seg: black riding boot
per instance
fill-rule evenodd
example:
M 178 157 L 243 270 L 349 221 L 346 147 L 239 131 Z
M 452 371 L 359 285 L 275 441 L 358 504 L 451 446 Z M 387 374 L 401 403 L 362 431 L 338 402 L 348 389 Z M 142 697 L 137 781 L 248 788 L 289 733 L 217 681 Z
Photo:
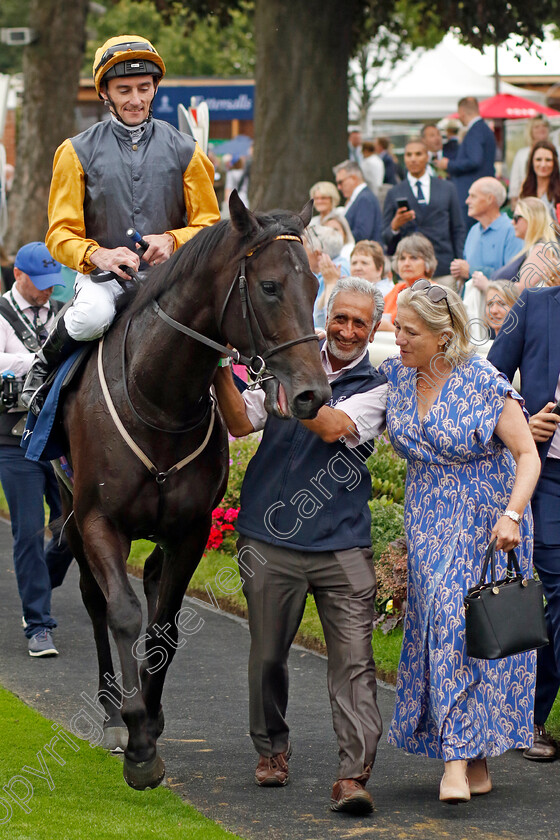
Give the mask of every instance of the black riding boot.
M 21 395 L 21 402 L 34 413 L 38 414 L 44 403 L 46 396 L 41 389 L 50 373 L 54 371 L 72 352 L 80 346 L 82 342 L 76 341 L 69 336 L 64 323 L 65 308 L 58 313 L 53 326 L 43 346 L 37 353 L 25 381 Z

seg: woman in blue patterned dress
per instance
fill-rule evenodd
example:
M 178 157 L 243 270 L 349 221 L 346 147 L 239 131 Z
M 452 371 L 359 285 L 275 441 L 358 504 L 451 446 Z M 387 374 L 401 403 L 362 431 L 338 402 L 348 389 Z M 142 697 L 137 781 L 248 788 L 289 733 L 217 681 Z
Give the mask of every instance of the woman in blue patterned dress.
M 400 357 L 388 359 L 379 367 L 388 377 L 387 429 L 395 450 L 408 464 L 405 503 L 405 524 L 408 546 L 408 599 L 394 718 L 389 733 L 389 742 L 410 752 L 444 759 L 444 773 L 440 787 L 440 800 L 447 802 L 469 801 L 471 794 L 486 793 L 492 788 L 485 758 L 532 745 L 535 652 L 493 661 L 475 660 L 466 655 L 463 599 L 468 589 L 478 582 L 487 544 L 495 537 L 501 552 L 515 547 L 523 571 L 530 574 L 532 551 L 532 521 L 528 504 L 539 474 L 540 462 L 523 412 L 521 398 L 488 361 L 476 355 L 468 340 L 467 313 L 457 293 L 422 279 L 399 295 L 395 328 Z M 506 556 L 499 553 L 500 573 L 505 573 Z

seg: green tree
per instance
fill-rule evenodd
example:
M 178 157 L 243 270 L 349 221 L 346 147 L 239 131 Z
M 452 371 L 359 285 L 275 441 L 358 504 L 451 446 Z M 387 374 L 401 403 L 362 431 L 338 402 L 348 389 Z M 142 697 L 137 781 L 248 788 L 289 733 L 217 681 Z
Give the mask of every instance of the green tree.
M 0 7 L 0 28 L 7 28 L 28 26 L 28 14 L 29 0 L 1 0 Z M 12 47 L 2 44 L 0 50 L 0 73 L 13 75 L 22 71 L 23 63 L 23 51 L 21 47 L 16 46 Z
M 140 34 L 149 39 L 163 56 L 168 74 L 190 76 L 253 75 L 255 66 L 255 51 L 252 21 L 252 3 L 243 1 L 239 7 L 232 9 L 230 20 L 223 26 L 216 16 L 200 19 L 187 7 L 177 7 L 172 19 L 164 19 L 153 0 L 121 0 L 108 6 L 106 14 L 101 17 L 90 17 L 88 28 L 91 34 L 88 42 L 84 72 L 90 73 L 95 50 L 100 43 L 116 34 Z
M 54 151 L 63 140 L 74 133 L 74 113 L 78 90 L 79 75 L 85 44 L 85 28 L 88 0 L 30 0 L 27 4 L 28 18 L 18 25 L 30 25 L 39 32 L 39 39 L 23 49 L 24 94 L 19 125 L 15 178 L 8 202 L 9 222 L 5 245 L 8 253 L 15 253 L 20 246 L 28 241 L 44 239 L 47 228 L 47 204 Z
M 255 149 L 251 180 L 251 201 L 262 209 L 277 206 L 297 208 L 304 203 L 310 185 L 317 180 L 332 179 L 332 166 L 346 157 L 346 139 L 349 59 L 380 25 L 399 33 L 398 0 L 255 0 L 255 38 L 257 49 L 256 73 Z M 407 11 L 414 19 L 417 42 L 428 42 L 435 29 L 445 31 L 456 26 L 460 39 L 479 48 L 486 44 L 501 43 L 513 32 L 525 43 L 542 36 L 542 26 L 555 18 L 559 5 L 558 0 L 494 0 L 493 4 L 478 0 L 407 0 Z M 227 22 L 240 3 L 236 0 L 155 0 L 157 10 L 169 16 L 180 7 L 189 9 L 198 16 Z

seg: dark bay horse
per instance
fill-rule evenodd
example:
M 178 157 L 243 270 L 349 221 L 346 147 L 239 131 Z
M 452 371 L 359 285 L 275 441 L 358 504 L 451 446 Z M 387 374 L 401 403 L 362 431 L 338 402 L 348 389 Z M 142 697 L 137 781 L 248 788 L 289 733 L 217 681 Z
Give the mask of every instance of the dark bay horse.
M 300 215 L 276 211 L 267 215 L 250 213 L 234 192 L 230 200 L 231 219 L 202 230 L 164 264 L 153 270 L 105 337 L 100 358 L 94 351 L 65 400 L 63 421 L 74 478 L 73 495 L 62 487 L 67 526 L 68 540 L 80 565 L 82 597 L 93 623 L 100 673 L 98 698 L 106 711 L 106 747 L 117 746 L 123 733 L 127 735 L 124 768 L 125 781 L 137 790 L 158 785 L 165 772 L 155 744 L 164 726 L 160 702 L 166 673 L 180 636 L 176 620 L 189 581 L 200 560 L 209 534 L 212 511 L 222 497 L 226 486 L 229 460 L 226 429 L 209 391 L 221 352 L 185 335 L 179 328 L 184 325 L 220 344 L 228 343 L 247 356 L 264 356 L 272 377 L 263 381 L 268 413 L 312 419 L 330 394 L 313 331 L 312 312 L 317 286 L 300 240 L 312 212 L 310 203 Z M 141 606 L 127 578 L 126 565 L 132 539 L 146 538 L 157 544 L 144 569 L 144 587 L 148 603 L 148 625 L 140 656 Z M 111 631 L 119 653 L 122 694 L 115 675 L 107 631 Z M 177 471 L 173 467 L 191 454 L 194 458 Z M 246 275 L 247 293 L 241 286 Z

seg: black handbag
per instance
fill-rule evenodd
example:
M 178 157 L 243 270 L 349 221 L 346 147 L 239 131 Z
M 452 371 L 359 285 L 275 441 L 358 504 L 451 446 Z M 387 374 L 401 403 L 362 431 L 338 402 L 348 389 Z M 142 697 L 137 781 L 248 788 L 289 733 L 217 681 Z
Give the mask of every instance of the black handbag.
M 538 580 L 523 578 L 514 550 L 508 551 L 508 568 L 504 579 L 496 581 L 495 549 L 496 539 L 488 545 L 479 583 L 469 590 L 464 600 L 466 627 L 466 648 L 468 657 L 484 659 L 499 659 L 546 645 L 548 640 L 544 611 L 542 583 Z M 491 568 L 491 580 L 487 584 L 486 579 L 489 564 Z

